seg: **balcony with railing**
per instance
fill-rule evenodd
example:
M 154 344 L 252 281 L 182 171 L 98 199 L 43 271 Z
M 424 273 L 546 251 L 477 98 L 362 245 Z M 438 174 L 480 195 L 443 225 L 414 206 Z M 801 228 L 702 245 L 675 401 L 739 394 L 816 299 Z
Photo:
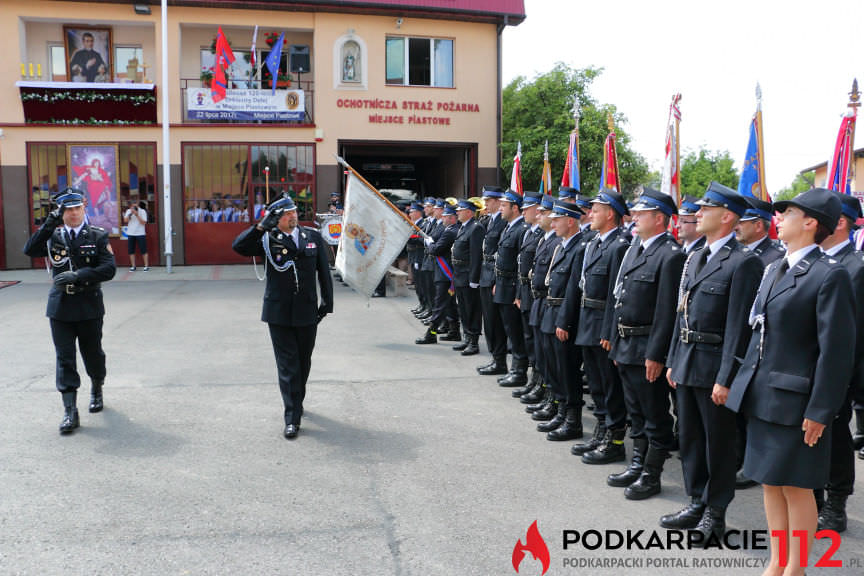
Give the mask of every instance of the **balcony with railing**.
M 215 98 L 211 80 L 196 78 L 181 78 L 182 112 L 183 124 L 274 124 L 294 126 L 308 126 L 314 124 L 314 80 L 299 80 L 295 79 L 278 81 L 274 91 L 269 83 L 251 79 L 229 77 L 223 99 Z

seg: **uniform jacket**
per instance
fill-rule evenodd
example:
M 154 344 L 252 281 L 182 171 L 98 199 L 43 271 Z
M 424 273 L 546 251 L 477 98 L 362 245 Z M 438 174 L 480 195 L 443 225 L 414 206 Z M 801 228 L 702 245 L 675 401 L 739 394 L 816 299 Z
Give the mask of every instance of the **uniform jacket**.
M 494 285 L 495 281 L 495 256 L 497 252 L 500 237 L 507 223 L 499 213 L 495 218 L 489 217 L 486 223 L 486 230 L 483 242 L 483 260 L 480 279 L 480 286 L 488 288 Z
M 105 230 L 85 223 L 74 241 L 68 242 L 62 226 L 53 229 L 44 225 L 29 239 L 23 251 L 30 257 L 47 257 L 52 264 L 51 269 L 52 277 L 62 272 L 73 270 L 78 272 L 78 279 L 69 291 L 65 286 L 52 286 L 49 295 L 46 316 L 53 319 L 66 322 L 74 322 L 102 317 L 105 313 L 101 283 L 112 279 L 116 272 L 115 260 L 110 248 L 108 235 Z
M 426 231 L 427 235 L 432 238 L 433 242 L 439 239 L 445 228 L 442 222 L 432 219 L 431 218 Z M 427 245 L 421 267 L 422 270 L 428 272 L 434 272 L 438 266 L 434 259 L 429 252 Z
M 785 256 L 785 250 L 767 236 L 751 250 L 760 258 L 764 266 L 765 266 Z
M 832 257 L 845 267 L 850 275 L 856 304 L 856 330 L 855 361 L 852 380 L 852 390 L 855 401 L 859 403 L 864 403 L 864 254 L 854 249 L 854 245 L 850 242 Z
M 689 252 L 685 252 L 685 256 L 689 255 L 689 254 L 705 247 L 706 241 L 706 237 L 702 236 L 691 246 Z M 683 251 L 683 244 L 682 249 Z
M 300 227 L 299 240 L 294 257 L 297 281 L 291 268 L 279 273 L 266 256 L 262 240 L 264 232 L 253 226 L 242 232 L 234 241 L 232 247 L 240 255 L 264 257 L 267 277 L 261 321 L 284 326 L 307 326 L 317 323 L 319 303 L 327 313 L 333 312 L 333 286 L 329 268 L 327 248 L 320 233 L 313 229 Z M 269 232 L 271 252 L 280 257 L 281 247 L 287 236 L 277 228 Z M 292 255 L 290 251 L 285 256 L 289 260 Z M 277 265 L 285 261 L 278 260 Z
M 679 285 L 685 258 L 682 250 L 671 234 L 667 233 L 652 242 L 642 254 L 637 256 L 637 246 L 633 246 L 624 260 L 620 269 L 618 279 L 620 286 L 614 309 L 610 358 L 622 364 L 643 365 L 646 358 L 666 364 L 671 339 L 675 324 Z M 648 335 L 629 335 L 622 338 L 618 330 L 618 325 L 630 327 L 651 326 Z
M 523 239 L 518 257 L 518 267 L 519 283 L 517 293 L 517 297 L 520 301 L 520 310 L 524 313 L 530 313 L 533 303 L 533 296 L 531 290 L 531 283 L 530 276 L 532 271 L 539 242 L 545 232 L 538 226 L 532 231 L 527 232 Z
M 854 315 L 850 313 L 855 307 L 851 282 L 847 269 L 815 247 L 804 258 L 775 282 L 776 272 L 782 261 L 773 262 L 764 276 L 753 310 L 754 314 L 764 314 L 764 335 L 754 329 L 741 367 L 730 391 L 726 406 L 772 423 L 799 427 L 805 418 L 829 425 L 846 397 L 854 360 L 850 353 L 856 334 Z
M 583 305 L 579 313 L 578 326 L 574 343 L 581 346 L 600 346 L 600 340 L 610 340 L 613 326 L 614 295 L 613 294 L 616 277 L 624 255 L 629 245 L 628 241 L 624 238 L 621 230 L 616 228 L 610 232 L 606 239 L 601 243 L 599 234 L 595 235 L 586 245 L 582 267 L 578 281 L 585 277 L 581 291 L 581 299 L 590 299 L 598 301 L 605 301 L 605 307 L 601 309 Z M 568 285 L 568 299 L 572 290 Z
M 446 263 L 447 268 L 453 272 L 451 250 L 457 235 L 459 224 L 457 223 L 443 229 L 435 242 L 427 247 L 427 256 L 431 258 L 434 264 L 434 282 L 445 282 L 449 284 L 451 280 L 444 272 L 439 264 L 437 258 L 441 257 Z
M 542 239 L 546 236 L 544 231 L 535 253 L 534 264 L 531 273 L 531 284 L 532 294 L 537 293 L 538 295 L 532 302 L 529 320 L 529 325 L 539 327 L 541 325 L 545 309 L 545 295 L 548 289 L 545 284 L 545 280 L 555 248 L 560 244 L 561 240 L 558 236 L 553 233 L 548 239 Z
M 460 226 L 452 247 L 452 258 L 455 287 L 468 287 L 470 283 L 479 284 L 482 261 L 482 244 L 485 231 L 476 219 L 472 218 Z
M 546 307 L 544 311 L 541 326 L 541 331 L 548 334 L 554 334 L 557 327 L 570 331 L 574 330 L 578 321 L 578 306 L 574 309 L 566 309 L 563 304 L 556 306 L 550 305 L 549 298 L 565 299 L 569 283 L 572 281 L 578 282 L 579 277 L 577 273 L 573 281 L 574 270 L 578 268 L 581 272 L 582 257 L 584 253 L 585 243 L 582 238 L 582 233 L 578 232 L 570 240 L 565 248 L 561 248 L 563 244 L 563 238 L 550 264 L 548 275 L 549 279 L 548 291 L 545 303 Z
M 707 246 L 691 253 L 686 263 L 679 295 L 678 310 L 670 348 L 668 365 L 672 372 L 672 380 L 680 384 L 711 389 L 715 383 L 729 387 L 737 370 L 736 356 L 742 357 L 746 349 L 750 332 L 748 322 L 749 312 L 762 276 L 763 266 L 758 257 L 750 251 L 745 251 L 733 236 L 697 273 L 698 261 L 704 251 L 709 250 Z M 720 336 L 723 341 L 718 344 L 680 340 L 683 329 Z
M 495 262 L 495 293 L 492 300 L 498 304 L 512 304 L 518 296 L 519 281 L 518 276 L 518 257 L 524 236 L 529 227 L 521 216 L 518 220 L 505 228 L 499 239 Z

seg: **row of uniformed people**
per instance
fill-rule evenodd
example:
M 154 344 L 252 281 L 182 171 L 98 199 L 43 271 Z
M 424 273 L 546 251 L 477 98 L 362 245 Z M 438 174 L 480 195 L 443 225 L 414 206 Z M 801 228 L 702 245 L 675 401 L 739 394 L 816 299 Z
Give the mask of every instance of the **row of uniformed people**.
M 744 197 L 714 182 L 700 201 L 686 197 L 679 210 L 669 196 L 647 189 L 629 211 L 622 196 L 608 189 L 589 200 L 569 189 L 562 189 L 558 200 L 488 188 L 483 191 L 490 214 L 482 223 L 483 249 L 453 260 L 454 269 L 476 270 L 478 259 L 487 272 L 461 292 L 459 311 L 464 326 L 469 323 L 473 290 L 479 289 L 487 345 L 493 361 L 477 370 L 482 374 L 502 374 L 501 386 L 516 386 L 526 382 L 528 364 L 534 367 L 529 384 L 513 392 L 529 405 L 527 409 L 551 441 L 581 438 L 582 367 L 586 373 L 597 422 L 592 438 L 571 448 L 588 465 L 624 461 L 624 435 L 629 421 L 634 447 L 631 462 L 623 473 L 610 475 L 608 484 L 625 488 L 625 497 L 639 500 L 659 493 L 663 464 L 676 445 L 669 399 L 670 384 L 675 388 L 680 426 L 680 445 L 686 488 L 693 501 L 679 513 L 663 517 L 660 524 L 672 528 L 697 528 L 706 535 L 725 531 L 725 510 L 733 497 L 736 484 L 747 480 L 742 472 L 747 417 L 737 417 L 722 405 L 754 333 L 749 316 L 765 265 L 782 257 L 784 251 L 767 236 L 773 211 L 772 204 Z M 819 522 L 824 526 L 845 529 L 845 499 L 851 491 L 853 473 L 848 397 L 833 428 L 845 429 L 833 435 L 835 448 L 828 498 Z M 835 234 L 846 237 L 860 207 L 853 197 L 836 200 L 845 209 Z M 678 214 L 683 247 L 667 231 L 671 216 Z M 847 241 L 835 250 L 848 251 L 851 263 L 862 260 Z M 623 221 L 633 210 L 632 244 Z M 508 374 L 506 362 L 507 340 L 514 357 Z M 590 231 L 582 229 L 585 213 L 590 214 Z M 466 234 L 462 244 L 472 245 Z M 855 282 L 864 291 L 864 280 Z

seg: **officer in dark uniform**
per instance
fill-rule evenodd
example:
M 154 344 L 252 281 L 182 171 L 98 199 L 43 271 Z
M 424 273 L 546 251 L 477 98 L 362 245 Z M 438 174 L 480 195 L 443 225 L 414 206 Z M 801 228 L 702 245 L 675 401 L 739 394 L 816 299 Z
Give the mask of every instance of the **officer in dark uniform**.
M 279 384 L 284 406 L 284 437 L 294 439 L 299 433 L 304 401 L 318 325 L 325 315 L 333 311 L 333 285 L 329 270 L 326 246 L 319 232 L 314 229 L 298 226 L 296 206 L 289 195 L 284 194 L 268 206 L 263 219 L 243 232 L 234 241 L 232 247 L 240 255 L 265 257 L 267 278 L 261 320 L 268 324 L 277 366 Z
M 774 212 L 773 205 L 769 202 L 753 197 L 743 196 L 749 206 L 740 220 L 735 230 L 737 240 L 746 248 L 758 256 L 765 266 L 785 255 L 785 250 L 780 245 L 769 238 L 769 232 Z M 745 477 L 740 469 L 743 463 L 746 444 L 746 427 L 747 419 L 745 415 L 738 413 L 736 417 L 737 432 L 736 439 L 736 463 L 738 471 L 736 475 L 736 488 L 740 489 L 757 485 L 754 481 Z
M 613 189 L 602 189 L 591 202 L 591 229 L 595 234 L 587 245 L 578 283 L 568 287 L 567 298 L 579 298 L 578 326 L 574 342 L 581 349 L 585 372 L 595 407 L 594 414 L 597 420 L 593 440 L 570 448 L 573 454 L 582 454 L 582 462 L 589 464 L 605 464 L 625 459 L 624 440 L 627 416 L 621 378 L 608 354 L 612 337 L 614 302 L 613 292 L 616 277 L 624 255 L 629 245 L 620 227 L 624 215 L 629 215 L 623 196 Z M 563 440 L 572 435 L 565 425 L 549 434 Z M 608 431 L 609 438 L 604 442 Z M 581 421 L 578 427 L 581 433 Z
M 671 414 L 665 366 L 674 327 L 679 285 L 684 261 L 683 252 L 673 236 L 667 232 L 669 222 L 677 209 L 671 196 L 645 187 L 638 201 L 631 209 L 634 216 L 636 238 L 625 256 L 619 271 L 614 289 L 615 303 L 610 357 L 615 363 L 623 381 L 625 399 L 630 420 L 633 451 L 631 463 L 625 472 L 608 476 L 607 485 L 625 488 L 625 498 L 633 500 L 642 500 L 659 493 L 661 489 L 660 480 L 665 461 L 673 447 L 673 420 Z
M 527 404 L 526 411 L 532 414 L 539 410 L 552 411 L 549 405 L 553 403 L 552 391 L 554 355 L 548 347 L 541 329 L 543 316 L 546 309 L 545 300 L 548 289 L 545 282 L 552 256 L 561 239 L 555 233 L 550 215 L 554 206 L 554 198 L 550 195 L 544 195 L 538 208 L 539 226 L 543 233 L 536 250 L 533 267 L 529 274 L 532 299 L 529 321 L 533 334 L 535 354 L 535 369 L 539 374 L 539 383 L 533 391 L 521 397 L 520 402 Z M 558 411 L 551 413 L 549 419 Z
M 460 225 L 452 247 L 452 260 L 457 303 L 464 334 L 463 342 L 453 346 L 453 350 L 460 351 L 463 356 L 476 355 L 479 351 L 478 341 L 482 328 L 482 313 L 480 300 L 479 285 L 482 262 L 482 248 L 484 229 L 474 217 L 477 209 L 475 204 L 467 200 L 460 200 L 455 210 Z
M 482 196 L 485 202 L 488 216 L 485 227 L 485 234 L 483 244 L 483 260 L 480 279 L 480 291 L 483 319 L 483 328 L 488 350 L 492 356 L 491 362 L 476 369 L 482 375 L 501 375 L 507 373 L 506 355 L 507 351 L 507 341 L 504 326 L 493 298 L 493 287 L 495 283 L 495 262 L 498 245 L 501 235 L 507 223 L 502 217 L 499 211 L 500 201 L 504 193 L 503 189 L 497 186 L 484 186 Z
M 428 325 L 428 318 L 432 315 L 434 307 L 434 262 L 426 255 L 424 243 L 423 255 L 420 266 L 420 274 L 423 285 L 423 291 L 426 296 L 427 304 L 426 309 L 417 314 L 417 318 Z M 431 237 L 436 240 L 443 228 L 440 225 L 440 212 L 443 208 L 443 200 L 440 209 L 436 199 L 428 196 L 424 201 L 424 226 L 421 228 L 426 235 Z
M 103 321 L 105 311 L 101 283 L 111 280 L 116 272 L 115 261 L 106 230 L 85 223 L 83 192 L 76 189 L 68 188 L 55 199 L 59 207 L 49 214 L 40 228 L 26 243 L 24 251 L 30 257 L 47 257 L 51 265 L 53 284 L 49 296 L 46 315 L 49 319 L 56 356 L 56 386 L 62 396 L 64 407 L 64 416 L 59 428 L 61 434 L 70 433 L 81 424 L 75 401 L 80 384 L 75 346 L 77 340 L 86 371 L 91 380 L 90 412 L 100 412 L 103 408 L 102 388 L 106 374 L 106 357 L 101 345 Z
M 584 214 L 576 205 L 559 200 L 555 204 L 552 216 L 554 229 L 561 242 L 556 248 L 546 275 L 547 295 L 545 301 L 546 309 L 544 313 L 541 327 L 547 347 L 555 355 L 551 360 L 554 372 L 553 379 L 553 400 L 548 409 L 535 412 L 531 417 L 536 420 L 548 420 L 537 425 L 537 430 L 548 433 L 558 428 L 568 420 L 572 423 L 581 422 L 582 384 L 579 372 L 581 357 L 573 343 L 578 322 L 579 306 L 564 306 L 568 287 L 571 282 L 578 283 L 585 247 L 579 227 L 579 218 Z
M 429 318 L 429 324 L 426 333 L 414 342 L 420 345 L 437 343 L 439 332 L 444 332 L 448 327 L 451 331 L 446 334 L 446 340 L 459 341 L 458 327 L 455 334 L 452 333 L 452 326 L 458 326 L 458 313 L 453 297 L 455 290 L 452 263 L 452 249 L 459 227 L 454 208 L 447 203 L 441 210 L 443 227 L 436 239 L 426 238 L 426 249 L 427 257 L 433 261 L 435 267 L 434 274 L 434 285 L 435 293 L 433 314 Z
M 749 205 L 735 230 L 737 241 L 756 254 L 762 261 L 765 266 L 785 255 L 785 251 L 782 246 L 775 242 L 769 237 L 769 233 L 774 212 L 772 203 L 753 197 L 744 196 L 745 200 Z
M 515 303 L 519 296 L 518 267 L 518 257 L 524 236 L 529 227 L 521 214 L 522 196 L 512 190 L 507 190 L 501 199 L 499 210 L 502 219 L 507 222 L 499 240 L 495 263 L 495 281 L 493 300 L 499 312 L 512 353 L 511 369 L 508 375 L 498 381 L 499 385 L 505 387 L 523 386 L 527 381 L 528 357 L 520 312 Z
M 841 204 L 841 215 L 833 233 L 820 244 L 827 256 L 846 268 L 851 278 L 856 306 L 856 342 L 854 355 L 855 361 L 852 378 L 846 397 L 831 425 L 831 459 L 829 479 L 827 486 L 827 498 L 818 515 L 818 528 L 844 532 L 847 527 L 846 500 L 852 494 L 855 480 L 854 447 L 849 425 L 851 420 L 853 399 L 861 400 L 864 395 L 864 331 L 864 255 L 856 250 L 850 240 L 851 232 L 857 228 L 856 221 L 862 217 L 861 205 L 856 196 L 835 193 Z M 817 504 L 825 498 L 821 491 L 817 491 Z
M 680 284 L 676 323 L 669 355 L 667 377 L 677 391 L 680 432 L 680 446 L 686 491 L 692 503 L 677 513 L 661 518 L 661 527 L 677 529 L 695 529 L 702 533 L 706 543 L 711 533 L 720 538 L 725 532 L 725 511 L 734 496 L 736 470 L 734 453 L 735 415 L 714 399 L 726 395 L 739 366 L 736 358 L 743 357 L 749 338 L 748 314 L 761 278 L 764 266 L 756 255 L 744 249 L 735 239 L 733 230 L 748 206 L 738 192 L 713 181 L 698 203 L 701 207 L 697 215 L 697 231 L 706 236 L 706 246 L 688 256 Z
M 423 283 L 420 279 L 420 268 L 424 254 L 424 248 L 423 235 L 416 233 L 411 235 L 406 244 L 409 264 L 416 294 L 418 298 L 418 306 L 411 310 L 412 313 L 419 314 L 426 306 L 426 300 L 423 290 Z M 412 202 L 409 211 L 409 217 L 419 229 L 423 229 L 424 223 L 423 208 L 421 204 L 417 202 Z
M 525 222 L 529 227 L 524 234 L 517 259 L 518 269 L 518 284 L 516 304 L 520 312 L 529 366 L 533 369 L 530 381 L 524 386 L 512 392 L 513 397 L 520 397 L 526 394 L 538 385 L 540 378 L 536 362 L 536 353 L 533 330 L 530 323 L 530 317 L 533 300 L 531 289 L 531 272 L 533 268 L 536 251 L 544 232 L 540 226 L 538 210 L 542 199 L 539 193 L 525 192 L 522 207 L 522 214 Z
M 570 195 L 569 197 L 560 198 L 566 202 L 571 201 L 577 205 L 584 213 L 580 220 L 580 229 L 582 233 L 582 240 L 587 243 L 595 237 L 596 231 L 592 229 L 591 224 L 592 197 L 588 195 L 580 193 Z
M 679 209 L 678 228 L 678 239 L 682 246 L 685 256 L 689 255 L 692 252 L 701 248 L 705 245 L 705 237 L 697 229 L 696 213 L 699 211 L 698 198 L 687 194 L 680 203 Z

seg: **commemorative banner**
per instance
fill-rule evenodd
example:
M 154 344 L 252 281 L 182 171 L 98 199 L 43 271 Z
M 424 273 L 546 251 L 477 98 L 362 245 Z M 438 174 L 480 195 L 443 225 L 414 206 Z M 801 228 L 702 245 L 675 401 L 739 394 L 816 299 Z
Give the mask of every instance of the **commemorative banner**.
M 338 214 L 321 214 L 319 216 L 321 233 L 326 243 L 330 245 L 338 245 L 342 232 L 342 215 Z
M 274 94 L 269 90 L 226 90 L 226 98 L 217 103 L 212 101 L 210 88 L 188 88 L 186 92 L 187 98 L 187 115 L 189 119 L 208 120 L 284 121 L 296 121 L 303 120 L 305 116 L 305 107 L 304 92 L 300 90 L 276 90 Z

